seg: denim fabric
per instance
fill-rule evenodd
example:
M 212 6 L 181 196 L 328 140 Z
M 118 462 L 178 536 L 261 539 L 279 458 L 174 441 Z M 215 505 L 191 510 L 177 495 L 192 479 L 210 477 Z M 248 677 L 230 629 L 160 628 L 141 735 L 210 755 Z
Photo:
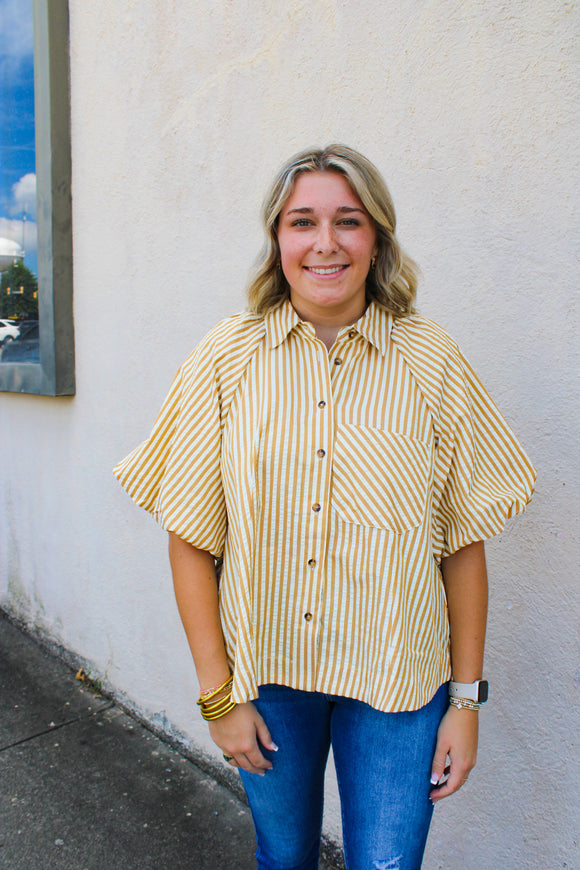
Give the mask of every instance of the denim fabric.
M 416 870 L 420 868 L 433 808 L 429 799 L 431 767 L 438 725 L 448 705 L 448 691 L 445 683 L 428 705 L 415 712 L 383 713 L 359 701 L 343 697 L 300 691 L 277 685 L 261 686 L 255 704 L 269 727 L 279 752 L 262 751 L 273 762 L 273 768 L 262 777 L 241 771 L 256 829 L 258 870 L 310 870 L 317 868 L 323 812 L 324 775 L 329 749 L 332 744 L 341 801 L 345 859 L 348 870 Z

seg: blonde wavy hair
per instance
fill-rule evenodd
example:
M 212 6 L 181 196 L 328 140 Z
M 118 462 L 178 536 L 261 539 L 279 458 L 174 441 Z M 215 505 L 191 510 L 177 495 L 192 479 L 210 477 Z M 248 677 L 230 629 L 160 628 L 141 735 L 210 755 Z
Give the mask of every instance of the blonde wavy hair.
M 265 234 L 265 243 L 255 265 L 247 290 L 250 311 L 262 316 L 282 303 L 290 295 L 290 289 L 280 265 L 280 250 L 277 232 L 279 216 L 292 192 L 298 176 L 305 172 L 338 172 L 344 175 L 351 188 L 357 195 L 375 224 L 377 251 L 375 266 L 369 270 L 366 282 L 367 300 L 372 299 L 395 316 L 406 316 L 413 313 L 417 287 L 418 267 L 402 250 L 395 236 L 396 220 L 394 206 L 386 184 L 377 168 L 359 152 L 342 144 L 331 144 L 323 149 L 311 148 L 296 154 L 278 172 L 265 199 L 262 211 Z

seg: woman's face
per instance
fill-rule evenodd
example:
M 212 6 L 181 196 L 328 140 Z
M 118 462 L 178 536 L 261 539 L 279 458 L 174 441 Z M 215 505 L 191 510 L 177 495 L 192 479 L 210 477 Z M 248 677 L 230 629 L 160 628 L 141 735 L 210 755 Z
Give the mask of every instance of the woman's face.
M 321 322 L 339 326 L 350 324 L 360 317 L 365 308 L 365 283 L 371 259 L 376 253 L 376 233 L 374 223 L 342 173 L 330 172 L 305 172 L 299 175 L 292 192 L 279 216 L 278 233 L 282 269 L 290 287 L 290 300 L 302 319 L 316 323 Z

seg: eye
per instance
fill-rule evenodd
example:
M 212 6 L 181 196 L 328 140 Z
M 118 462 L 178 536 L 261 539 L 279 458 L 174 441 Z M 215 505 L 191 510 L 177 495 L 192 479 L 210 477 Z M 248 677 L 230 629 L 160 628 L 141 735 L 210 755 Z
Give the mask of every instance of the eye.
M 353 218 L 346 218 L 338 222 L 340 225 L 349 226 L 360 226 L 360 222 L 357 219 Z
M 305 218 L 298 218 L 292 222 L 291 226 L 302 227 L 306 227 L 312 225 L 312 223 L 309 219 Z

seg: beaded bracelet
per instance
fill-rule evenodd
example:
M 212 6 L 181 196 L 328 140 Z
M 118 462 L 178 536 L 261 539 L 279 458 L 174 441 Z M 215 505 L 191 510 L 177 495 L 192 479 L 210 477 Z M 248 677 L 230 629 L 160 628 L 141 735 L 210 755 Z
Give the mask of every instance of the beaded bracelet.
M 449 704 L 459 709 L 463 708 L 472 710 L 479 711 L 481 705 L 475 702 L 470 699 L 459 698 L 455 697 L 449 697 Z

